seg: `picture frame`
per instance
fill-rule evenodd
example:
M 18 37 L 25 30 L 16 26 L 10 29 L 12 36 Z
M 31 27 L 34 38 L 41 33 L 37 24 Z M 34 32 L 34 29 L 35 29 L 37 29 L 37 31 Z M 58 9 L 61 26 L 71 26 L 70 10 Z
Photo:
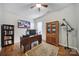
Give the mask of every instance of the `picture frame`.
M 18 28 L 30 28 L 30 22 L 25 20 L 18 20 Z

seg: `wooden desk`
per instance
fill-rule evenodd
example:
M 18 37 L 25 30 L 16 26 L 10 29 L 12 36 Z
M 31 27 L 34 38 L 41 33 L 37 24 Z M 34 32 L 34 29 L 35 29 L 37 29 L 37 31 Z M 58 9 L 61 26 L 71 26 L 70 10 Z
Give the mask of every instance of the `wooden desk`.
M 21 49 L 23 45 L 24 51 L 24 52 L 31 49 L 32 47 L 31 46 L 32 42 L 37 41 L 38 41 L 38 43 L 39 45 L 42 41 L 42 36 L 40 35 L 36 35 L 32 36 L 26 37 L 21 37 L 20 40 L 20 47 Z

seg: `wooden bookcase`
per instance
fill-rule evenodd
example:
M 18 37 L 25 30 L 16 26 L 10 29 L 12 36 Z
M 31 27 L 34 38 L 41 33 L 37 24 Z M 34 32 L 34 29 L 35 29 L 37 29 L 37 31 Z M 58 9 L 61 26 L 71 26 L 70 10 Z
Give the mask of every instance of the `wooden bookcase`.
M 46 42 L 57 46 L 59 43 L 59 22 L 57 21 L 52 21 L 54 22 L 50 22 L 46 23 Z
M 4 24 L 2 25 L 1 26 L 1 46 L 3 47 L 14 44 L 14 25 L 10 25 Z

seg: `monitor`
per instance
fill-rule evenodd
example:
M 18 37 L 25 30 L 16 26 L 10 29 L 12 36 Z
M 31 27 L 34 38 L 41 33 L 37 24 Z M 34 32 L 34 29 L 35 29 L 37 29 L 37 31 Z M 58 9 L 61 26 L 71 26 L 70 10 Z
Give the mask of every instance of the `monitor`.
M 31 30 L 27 30 L 26 35 L 35 35 L 36 34 L 36 30 L 34 29 L 29 29 Z

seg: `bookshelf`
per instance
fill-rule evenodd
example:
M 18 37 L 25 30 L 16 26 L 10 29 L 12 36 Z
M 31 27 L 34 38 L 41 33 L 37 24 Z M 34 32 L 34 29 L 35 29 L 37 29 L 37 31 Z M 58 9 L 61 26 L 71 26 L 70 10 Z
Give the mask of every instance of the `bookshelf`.
M 14 25 L 10 25 L 4 24 L 2 25 L 1 26 L 1 46 L 3 47 L 14 44 Z

